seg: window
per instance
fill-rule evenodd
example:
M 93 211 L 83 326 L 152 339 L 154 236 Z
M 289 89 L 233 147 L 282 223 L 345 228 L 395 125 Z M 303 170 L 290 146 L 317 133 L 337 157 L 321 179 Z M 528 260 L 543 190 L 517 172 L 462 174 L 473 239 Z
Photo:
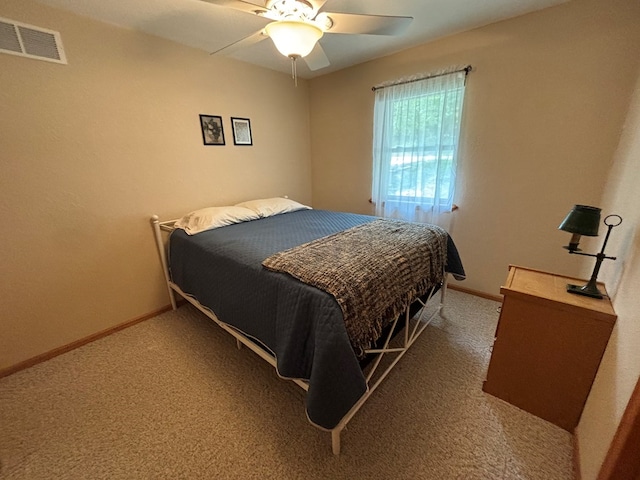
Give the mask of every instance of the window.
M 466 74 L 464 70 L 377 89 L 375 95 L 373 149 L 373 178 L 372 199 L 376 206 L 376 214 L 387 217 L 401 218 L 412 221 L 433 221 L 434 215 L 451 210 L 455 191 L 457 156 Z

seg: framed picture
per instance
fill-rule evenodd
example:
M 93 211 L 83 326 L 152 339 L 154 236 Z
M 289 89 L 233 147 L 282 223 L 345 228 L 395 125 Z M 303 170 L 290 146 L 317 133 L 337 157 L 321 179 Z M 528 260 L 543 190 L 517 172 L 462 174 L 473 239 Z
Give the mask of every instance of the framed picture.
M 207 115 L 199 114 L 204 145 L 225 145 L 224 131 L 223 128 L 222 117 L 220 116 Z
M 233 130 L 234 145 L 252 145 L 252 136 L 251 132 L 250 119 L 246 118 L 231 117 L 231 121 Z

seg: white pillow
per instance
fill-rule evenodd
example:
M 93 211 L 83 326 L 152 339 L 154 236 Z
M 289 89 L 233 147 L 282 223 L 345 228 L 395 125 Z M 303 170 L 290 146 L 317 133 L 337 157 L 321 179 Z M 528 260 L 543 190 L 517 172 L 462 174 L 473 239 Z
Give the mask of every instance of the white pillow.
M 247 208 L 257 213 L 261 218 L 279 214 L 291 212 L 304 209 L 311 209 L 311 207 L 307 206 L 286 198 L 278 197 L 273 198 L 252 200 L 237 204 L 236 206 Z
M 252 210 L 238 206 L 222 206 L 220 207 L 209 207 L 190 212 L 177 221 L 174 226 L 183 229 L 187 234 L 192 235 L 208 230 L 224 226 L 251 220 L 258 219 L 259 215 Z

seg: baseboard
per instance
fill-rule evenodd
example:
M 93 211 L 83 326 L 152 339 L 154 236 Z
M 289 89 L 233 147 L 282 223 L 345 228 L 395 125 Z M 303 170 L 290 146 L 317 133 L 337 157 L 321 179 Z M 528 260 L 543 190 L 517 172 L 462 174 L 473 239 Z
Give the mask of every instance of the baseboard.
M 48 360 L 65 353 L 117 332 L 154 317 L 167 311 L 171 310 L 172 306 L 168 305 L 157 310 L 140 316 L 105 330 L 101 331 L 52 350 L 23 361 L 0 370 L 0 378 L 5 377 Z
M 448 283 L 447 288 L 469 294 L 483 298 L 499 302 L 502 303 L 503 299 L 502 295 L 494 295 L 479 291 L 460 286 L 456 284 L 452 283 Z

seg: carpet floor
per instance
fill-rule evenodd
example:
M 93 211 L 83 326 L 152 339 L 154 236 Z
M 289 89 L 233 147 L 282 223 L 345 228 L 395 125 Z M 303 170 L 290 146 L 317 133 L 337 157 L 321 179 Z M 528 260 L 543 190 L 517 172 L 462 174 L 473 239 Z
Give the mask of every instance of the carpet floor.
M 342 455 L 331 455 L 330 434 L 308 424 L 304 409 L 304 392 L 293 383 L 278 379 L 272 367 L 246 348 L 237 350 L 235 340 L 189 304 L 0 380 L 0 479 L 483 479 L 572 480 L 572 437 L 568 432 L 481 391 L 498 317 L 498 303 L 452 290 L 448 291 L 446 307 L 342 432 Z

